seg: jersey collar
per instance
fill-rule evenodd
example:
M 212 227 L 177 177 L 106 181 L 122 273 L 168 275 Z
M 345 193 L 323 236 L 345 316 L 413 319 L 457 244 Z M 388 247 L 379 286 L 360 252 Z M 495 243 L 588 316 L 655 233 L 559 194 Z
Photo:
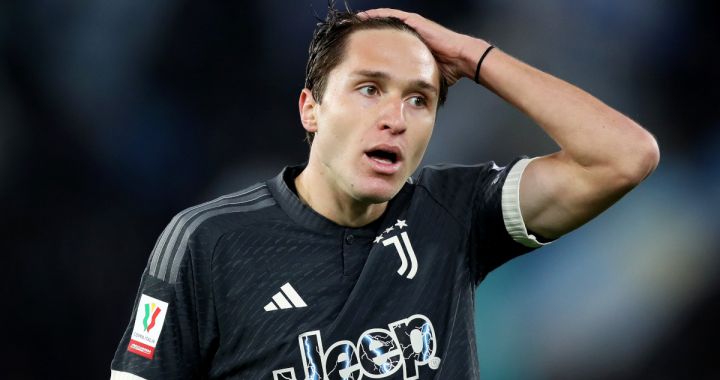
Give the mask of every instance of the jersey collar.
M 307 227 L 316 231 L 326 231 L 330 234 L 351 229 L 355 235 L 371 237 L 375 235 L 381 222 L 390 211 L 397 198 L 406 194 L 412 185 L 406 183 L 398 195 L 390 201 L 385 213 L 376 221 L 362 227 L 354 228 L 339 225 L 321 215 L 300 201 L 295 192 L 289 188 L 288 182 L 293 181 L 302 171 L 306 165 L 298 165 L 285 167 L 282 172 L 267 182 L 269 188 L 273 196 L 286 214 L 298 224 Z

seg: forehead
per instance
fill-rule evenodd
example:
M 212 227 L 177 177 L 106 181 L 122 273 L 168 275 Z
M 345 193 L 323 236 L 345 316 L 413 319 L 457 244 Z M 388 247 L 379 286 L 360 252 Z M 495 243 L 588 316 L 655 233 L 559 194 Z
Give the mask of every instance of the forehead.
M 360 30 L 352 33 L 349 37 L 345 47 L 342 62 L 335 68 L 345 74 L 359 70 L 380 71 L 388 73 L 391 77 L 406 81 L 422 80 L 439 86 L 440 76 L 437 64 L 432 54 L 425 44 L 416 36 L 407 31 L 386 29 L 378 29 Z

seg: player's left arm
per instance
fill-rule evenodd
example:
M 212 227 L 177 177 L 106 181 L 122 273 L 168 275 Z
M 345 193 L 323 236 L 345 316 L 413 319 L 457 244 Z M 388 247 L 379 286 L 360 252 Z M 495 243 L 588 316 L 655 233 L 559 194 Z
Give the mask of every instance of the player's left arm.
M 498 49 L 492 49 L 483 61 L 479 75 L 479 82 L 530 117 L 561 147 L 558 152 L 533 160 L 524 171 L 520 185 L 520 206 L 523 219 L 527 228 L 545 238 L 553 239 L 580 226 L 603 211 L 647 177 L 657 166 L 659 159 L 658 146 L 653 136 L 632 120 L 579 88 L 517 60 Z M 390 9 L 376 9 L 365 12 L 364 17 L 390 16 L 399 18 L 416 29 L 434 53 L 442 71 L 451 84 L 463 77 L 474 78 L 478 60 L 490 45 L 486 41 L 451 31 L 419 15 Z

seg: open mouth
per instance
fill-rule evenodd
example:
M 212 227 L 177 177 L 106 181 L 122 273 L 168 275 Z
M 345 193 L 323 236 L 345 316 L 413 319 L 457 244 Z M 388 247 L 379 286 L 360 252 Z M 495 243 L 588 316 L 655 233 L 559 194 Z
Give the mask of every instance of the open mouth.
M 377 161 L 388 164 L 395 164 L 398 160 L 398 154 L 387 150 L 380 149 L 377 149 L 366 152 L 369 158 Z

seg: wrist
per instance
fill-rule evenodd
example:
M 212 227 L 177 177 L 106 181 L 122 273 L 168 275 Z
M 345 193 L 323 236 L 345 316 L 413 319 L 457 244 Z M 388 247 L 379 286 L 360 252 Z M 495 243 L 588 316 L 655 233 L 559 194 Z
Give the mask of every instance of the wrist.
M 468 40 L 461 51 L 462 72 L 464 76 L 472 80 L 475 80 L 475 75 L 478 63 L 484 53 L 490 48 L 491 44 L 482 39 L 471 37 L 468 36 Z

